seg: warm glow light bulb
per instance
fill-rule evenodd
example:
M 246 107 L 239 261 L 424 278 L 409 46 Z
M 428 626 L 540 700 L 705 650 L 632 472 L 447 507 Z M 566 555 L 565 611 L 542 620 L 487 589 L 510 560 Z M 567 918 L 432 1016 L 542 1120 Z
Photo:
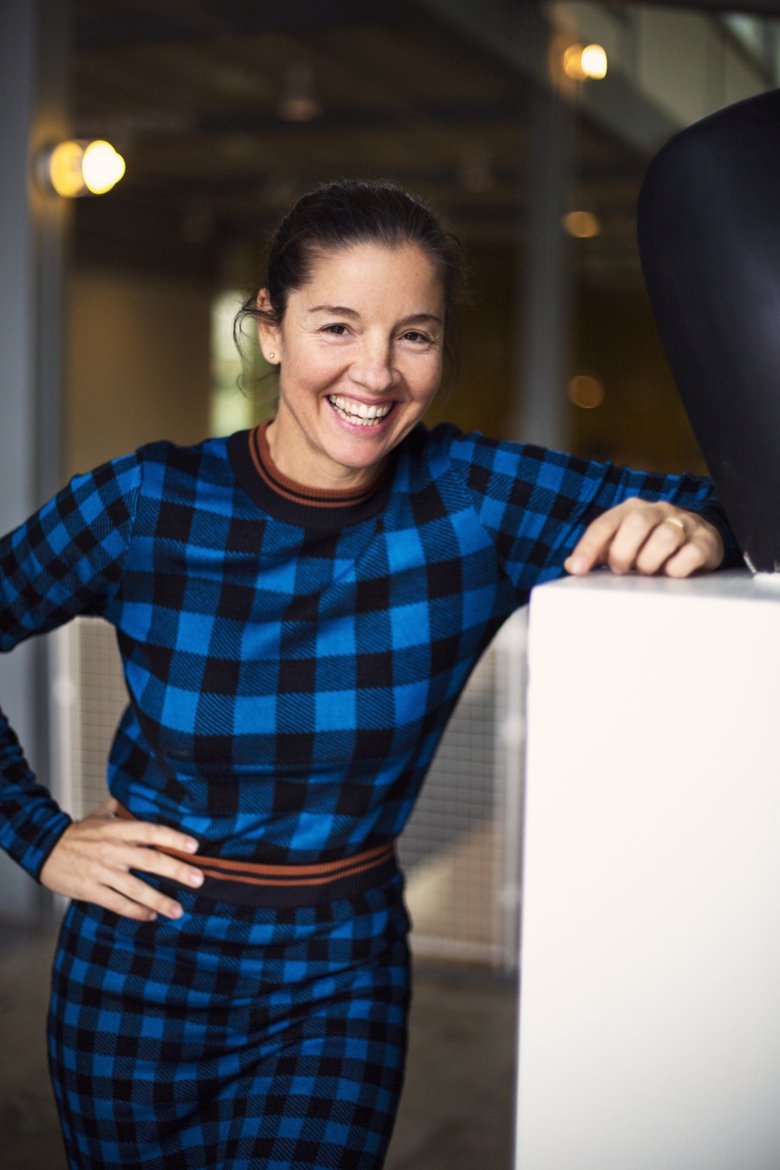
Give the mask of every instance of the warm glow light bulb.
M 566 75 L 574 80 L 581 81 L 588 79 L 603 79 L 606 75 L 608 66 L 606 53 L 603 47 L 594 43 L 583 47 L 579 44 L 573 44 L 567 47 L 563 54 L 563 68 Z
M 567 385 L 567 394 L 573 405 L 581 409 L 596 409 L 604 403 L 605 391 L 603 384 L 596 378 L 589 375 L 579 374 L 571 378 Z
M 84 185 L 92 194 L 103 194 L 112 188 L 125 174 L 125 160 L 107 141 L 97 140 L 90 143 L 84 150 L 82 162 L 82 170 Z
M 82 144 L 74 140 L 66 140 L 55 146 L 48 157 L 47 168 L 47 176 L 52 187 L 57 194 L 64 197 L 75 197 L 84 192 L 84 184 L 81 167 L 84 150 Z
M 563 224 L 567 233 L 576 238 L 593 238 L 601 233 L 602 227 L 598 217 L 591 212 L 584 210 L 575 210 L 563 215 Z
M 101 140 L 90 141 L 71 139 L 56 144 L 41 152 L 36 163 L 38 179 L 60 196 L 70 198 L 108 192 L 125 174 L 125 161 L 109 142 Z
M 602 79 L 606 76 L 608 67 L 607 56 L 603 46 L 596 44 L 589 44 L 583 48 L 581 60 L 583 72 L 588 79 Z

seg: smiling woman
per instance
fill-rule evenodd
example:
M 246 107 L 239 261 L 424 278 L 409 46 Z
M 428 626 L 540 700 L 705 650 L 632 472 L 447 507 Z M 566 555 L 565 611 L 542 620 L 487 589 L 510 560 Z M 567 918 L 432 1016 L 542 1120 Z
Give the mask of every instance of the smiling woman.
M 0 545 L 0 627 L 3 649 L 82 613 L 102 616 L 117 628 L 129 698 L 108 761 L 109 802 L 75 824 L 35 780 L 8 723 L 0 716 L 0 844 L 44 885 L 71 898 L 55 957 L 49 1025 L 50 1063 L 70 1166 L 82 1170 L 251 1170 L 378 1170 L 383 1165 L 402 1087 L 409 989 L 406 910 L 394 845 L 411 812 L 442 732 L 472 669 L 497 629 L 538 583 L 597 565 L 684 576 L 734 557 L 734 544 L 707 480 L 647 474 L 420 422 L 439 385 L 462 283 L 461 249 L 421 203 L 392 185 L 339 182 L 314 191 L 291 210 L 272 245 L 266 279 L 243 313 L 256 321 L 264 354 L 279 369 L 279 406 L 272 423 L 185 448 L 159 441 L 76 478 Z

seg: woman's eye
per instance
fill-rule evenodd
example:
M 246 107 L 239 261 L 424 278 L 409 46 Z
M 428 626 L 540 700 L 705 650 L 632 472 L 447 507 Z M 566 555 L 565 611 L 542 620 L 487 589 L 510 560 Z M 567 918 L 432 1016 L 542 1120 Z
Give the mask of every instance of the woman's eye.
M 403 339 L 417 343 L 428 343 L 432 340 L 428 335 L 418 331 L 410 330 L 403 333 Z
M 323 332 L 335 336 L 341 336 L 345 335 L 347 331 L 347 325 L 339 323 L 334 323 L 323 327 Z

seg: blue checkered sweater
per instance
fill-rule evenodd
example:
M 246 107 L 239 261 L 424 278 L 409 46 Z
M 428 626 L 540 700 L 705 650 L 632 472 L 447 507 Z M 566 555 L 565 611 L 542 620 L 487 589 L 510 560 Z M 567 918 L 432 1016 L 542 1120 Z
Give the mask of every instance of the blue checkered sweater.
M 563 560 L 587 524 L 601 511 L 631 495 L 672 500 L 717 522 L 735 552 L 707 480 L 632 472 L 529 446 L 500 443 L 444 425 L 429 433 L 420 425 L 396 450 L 385 478 L 369 496 L 328 508 L 274 489 L 251 459 L 249 431 L 186 448 L 160 441 L 78 477 L 0 544 L 0 644 L 3 650 L 79 615 L 101 616 L 116 628 L 129 701 L 110 750 L 108 781 L 111 793 L 140 818 L 171 824 L 197 836 L 205 853 L 298 865 L 343 857 L 397 835 L 406 821 L 444 727 L 471 669 L 500 625 L 536 584 L 561 576 Z M 0 844 L 35 877 L 70 820 L 33 776 L 7 719 L 0 714 Z

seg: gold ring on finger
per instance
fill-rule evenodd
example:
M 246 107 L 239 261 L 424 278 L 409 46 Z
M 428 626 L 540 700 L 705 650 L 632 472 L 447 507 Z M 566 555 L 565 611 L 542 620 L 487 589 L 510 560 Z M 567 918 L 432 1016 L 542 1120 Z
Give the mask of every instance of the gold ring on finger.
M 669 516 L 664 519 L 663 523 L 673 525 L 681 531 L 684 540 L 688 540 L 688 532 L 686 526 L 682 520 L 677 517 Z

